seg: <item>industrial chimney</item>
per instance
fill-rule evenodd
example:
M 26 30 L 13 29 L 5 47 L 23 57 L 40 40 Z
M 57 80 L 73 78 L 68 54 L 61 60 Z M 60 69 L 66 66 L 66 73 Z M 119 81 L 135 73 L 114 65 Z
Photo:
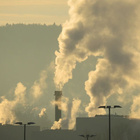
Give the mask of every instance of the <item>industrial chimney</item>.
M 60 118 L 61 120 L 61 109 L 59 109 L 57 104 L 55 104 L 55 121 L 59 121 Z M 61 105 L 61 101 L 62 91 L 55 91 L 55 95 L 54 93 L 55 97 L 55 102 L 59 102 L 60 106 Z

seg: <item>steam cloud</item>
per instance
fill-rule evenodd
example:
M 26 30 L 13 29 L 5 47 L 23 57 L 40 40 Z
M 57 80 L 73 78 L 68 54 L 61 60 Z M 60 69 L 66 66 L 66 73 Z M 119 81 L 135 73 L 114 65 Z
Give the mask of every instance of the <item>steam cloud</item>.
M 85 89 L 90 98 L 90 103 L 85 109 L 89 116 L 93 116 L 97 113 L 101 114 L 106 113 L 102 110 L 98 110 L 96 109 L 99 105 L 103 105 L 107 103 L 107 99 L 112 95 L 116 93 L 121 94 L 126 94 L 128 91 L 132 93 L 140 87 L 140 67 L 139 63 L 140 53 L 139 45 L 140 37 L 139 27 L 138 24 L 140 20 L 139 17 L 139 1 L 125 0 L 85 0 L 69 0 L 70 12 L 69 10 L 70 18 L 63 26 L 63 30 L 58 39 L 59 43 L 59 52 L 56 52 L 56 68 L 54 80 L 57 87 L 63 88 L 64 84 L 68 82 L 72 77 L 72 72 L 75 68 L 77 62 L 81 62 L 86 60 L 90 56 L 96 56 L 98 59 L 96 67 L 96 70 L 89 72 L 89 79 L 85 83 Z
M 72 107 L 71 112 L 71 117 L 69 121 L 69 129 L 73 129 L 75 125 L 76 121 L 76 115 L 80 106 L 81 102 L 81 100 L 77 99 L 73 99 Z
M 14 96 L 15 96 L 13 100 L 9 100 L 4 97 L 5 96 L 1 97 L 2 100 L 0 104 L 0 122 L 3 124 L 10 123 L 12 124 L 16 119 L 17 121 L 16 113 L 15 115 L 16 106 L 20 105 L 21 103 L 23 106 L 25 102 L 25 98 L 26 88 L 22 83 L 18 83 L 16 88 L 15 91 Z
M 39 112 L 39 117 L 45 116 L 43 115 L 46 114 L 46 108 L 42 108 L 40 114 Z
M 58 120 L 60 121 L 55 121 L 52 127 L 50 128 L 53 130 L 62 128 L 61 127 L 61 125 L 62 119 Z
M 63 115 L 64 114 L 62 118 L 60 119 L 58 120 L 60 121 L 54 121 L 54 122 L 51 128 L 51 129 L 55 130 L 53 129 L 60 129 L 62 127 L 62 123 L 65 122 L 66 118 L 67 119 L 68 108 L 68 104 L 69 100 L 67 97 L 62 96 L 61 100 L 55 101 L 56 100 L 51 101 L 51 103 L 53 106 L 57 105 L 60 110 L 63 111 Z
M 140 118 L 140 103 L 139 105 L 140 101 L 140 95 L 133 97 L 133 103 L 131 107 L 131 110 L 130 117 L 135 118 Z
M 60 121 L 54 121 L 54 123 L 52 127 L 50 128 L 53 129 L 58 129 L 63 128 L 70 129 L 74 129 L 76 121 L 77 114 L 81 103 L 81 100 L 73 98 L 73 102 L 71 103 L 70 103 L 68 98 L 63 96 L 61 101 L 53 101 L 51 102 L 53 106 L 54 105 L 58 105 L 58 108 L 62 110 L 63 111 L 63 115 L 61 119 L 58 120 Z
M 32 95 L 36 98 L 40 98 L 38 97 L 40 96 L 43 94 L 43 90 L 47 87 L 46 81 L 45 83 L 47 77 L 47 73 L 44 69 L 40 74 L 40 79 L 39 80 L 34 82 L 34 84 L 31 89 L 31 91 Z
M 41 124 L 43 119 L 43 123 L 42 125 L 43 127 L 47 125 L 49 126 L 51 122 L 50 121 L 48 118 L 46 110 L 46 108 L 42 108 L 40 112 L 40 108 L 36 107 L 36 103 L 35 103 L 43 93 L 47 86 L 46 82 L 47 74 L 47 70 L 43 70 L 40 74 L 40 76 L 38 80 L 36 80 L 30 90 L 28 91 L 26 87 L 20 82 L 17 85 L 14 92 L 14 97 L 11 98 L 13 99 L 9 99 L 5 96 L 3 96 L 1 97 L 0 108 L 0 123 L 5 124 L 12 124 L 17 121 L 26 121 L 30 119 L 30 121 L 33 120 L 37 123 Z M 46 123 L 48 124 L 45 124 Z

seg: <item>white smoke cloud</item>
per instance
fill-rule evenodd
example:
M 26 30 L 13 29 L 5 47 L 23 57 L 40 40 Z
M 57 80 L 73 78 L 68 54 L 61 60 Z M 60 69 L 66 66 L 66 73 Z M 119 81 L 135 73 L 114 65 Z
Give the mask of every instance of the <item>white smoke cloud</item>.
M 139 1 L 125 0 L 87 0 L 79 0 L 75 1 L 73 0 L 69 0 L 70 12 L 69 10 L 70 18 L 63 26 L 62 32 L 58 38 L 59 44 L 59 52 L 56 52 L 56 67 L 54 80 L 57 87 L 63 87 L 65 83 L 72 79 L 72 72 L 75 68 L 77 62 L 81 62 L 86 60 L 90 56 L 100 56 L 97 62 L 96 70 L 89 73 L 89 79 L 85 83 L 85 89 L 90 98 L 90 103 L 85 109 L 89 116 L 92 116 L 98 113 L 104 114 L 105 112 L 97 109 L 99 105 L 103 105 L 107 103 L 107 99 L 114 93 L 120 93 L 119 89 L 122 89 L 121 94 L 126 94 L 122 91 L 136 90 L 140 85 L 140 71 L 139 73 L 140 66 L 138 61 L 140 57 L 140 51 L 139 46 L 140 42 L 139 21 Z
M 132 118 L 138 118 L 139 120 L 140 116 L 140 103 L 139 105 L 140 101 L 140 95 L 133 97 L 133 103 L 131 107 L 131 111 L 130 116 Z
M 55 121 L 52 127 L 50 128 L 53 130 L 62 128 L 61 127 L 61 125 L 62 119 L 59 119 L 59 121 Z
M 67 97 L 63 96 L 62 95 L 61 100 L 55 101 L 56 100 L 51 101 L 51 104 L 55 106 L 55 105 L 59 106 L 57 107 L 64 112 L 67 112 L 68 108 L 68 104 L 69 100 Z
M 41 117 L 45 115 L 46 113 L 46 108 L 42 108 L 40 114 L 39 112 L 39 117 Z
M 52 125 L 51 129 L 58 129 L 62 128 L 63 125 L 65 125 L 65 121 L 67 120 L 68 109 L 68 105 L 69 99 L 67 97 L 63 96 L 62 95 L 61 100 L 55 101 L 56 100 L 51 101 L 51 103 L 53 106 L 57 105 L 58 106 L 58 110 L 59 109 L 62 111 L 63 115 L 61 119 L 58 120 L 60 121 L 54 121 L 53 126 Z
M 79 111 L 80 103 L 81 105 L 81 100 L 77 99 L 74 98 L 72 103 L 70 102 L 68 98 L 63 96 L 61 101 L 52 101 L 51 104 L 53 105 L 57 105 L 59 109 L 61 109 L 63 114 L 61 119 L 58 121 L 54 121 L 54 123 L 52 127 L 50 128 L 53 129 L 57 129 L 61 127 L 62 128 L 69 129 L 73 129 L 75 125 L 76 121 L 77 112 Z
M 34 84 L 31 89 L 31 92 L 34 97 L 34 98 L 38 98 L 39 97 L 43 94 L 43 90 L 46 89 L 47 85 L 46 82 L 47 74 L 46 70 L 43 70 L 40 74 L 40 79 L 34 82 Z
M 14 97 L 15 96 L 13 100 L 9 100 L 4 97 L 5 96 L 1 97 L 2 100 L 0 104 L 0 123 L 4 124 L 9 123 L 11 124 L 17 120 L 17 116 L 16 118 L 15 112 L 16 106 L 18 106 L 20 104 L 24 105 L 25 102 L 25 98 L 26 88 L 22 83 L 18 83 L 16 88 L 15 91 Z
M 71 111 L 71 117 L 69 121 L 69 129 L 73 129 L 76 123 L 76 116 L 80 106 L 81 102 L 81 100 L 77 99 L 73 99 Z
M 47 76 L 47 70 L 43 70 L 40 74 L 39 80 L 36 80 L 31 88 L 29 87 L 32 90 L 27 90 L 27 89 L 20 81 L 17 85 L 14 92 L 14 96 L 12 91 L 10 94 L 10 97 L 12 97 L 12 99 L 8 99 L 8 97 L 4 96 L 1 97 L 0 108 L 0 123 L 5 124 L 12 124 L 16 122 L 17 121 L 29 121 L 33 120 L 37 123 L 41 124 L 43 127 L 47 125 L 47 126 L 51 126 L 51 122 L 48 117 L 46 113 L 46 108 L 42 108 L 41 111 L 42 112 L 38 112 L 41 110 L 38 108 L 38 104 L 33 100 L 36 99 L 37 99 L 42 96 L 43 92 L 43 90 L 47 88 L 46 80 Z M 50 67 L 49 67 L 48 70 L 52 68 Z M 12 96 L 13 94 L 13 97 Z M 45 124 L 46 122 L 46 125 Z

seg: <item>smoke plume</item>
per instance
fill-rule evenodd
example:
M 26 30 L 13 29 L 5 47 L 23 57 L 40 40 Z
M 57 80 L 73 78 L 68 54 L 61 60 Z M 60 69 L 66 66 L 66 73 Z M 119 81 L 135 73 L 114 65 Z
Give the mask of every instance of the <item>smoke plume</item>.
M 58 120 L 60 121 L 54 121 L 53 126 L 52 125 L 51 129 L 59 129 L 64 125 L 66 120 L 67 120 L 68 109 L 68 105 L 69 99 L 66 97 L 62 96 L 61 100 L 55 101 L 56 100 L 51 101 L 51 103 L 53 106 L 57 105 L 60 110 L 63 111 L 63 115 L 61 119 Z
M 51 101 L 51 104 L 55 106 L 55 105 L 59 106 L 57 107 L 64 112 L 67 112 L 68 108 L 68 104 L 69 100 L 67 97 L 62 96 L 61 99 L 62 100 L 54 101 L 56 100 Z
M 62 128 L 61 127 L 61 125 L 62 119 L 58 120 L 60 121 L 55 121 L 52 127 L 50 128 L 53 130 Z
M 130 116 L 132 118 L 140 118 L 140 103 L 139 105 L 140 101 L 140 95 L 133 97 L 133 103 L 131 107 L 131 111 Z
M 12 124 L 13 122 L 17 120 L 16 113 L 15 115 L 16 106 L 23 105 L 24 107 L 25 99 L 26 88 L 22 83 L 18 83 L 16 89 L 15 88 L 14 98 L 13 100 L 9 100 L 4 97 L 5 96 L 1 97 L 2 100 L 0 104 L 0 123 L 4 124 L 8 123 Z
M 45 116 L 43 115 L 46 114 L 46 108 L 42 108 L 40 114 L 39 112 L 39 117 Z
M 34 82 L 34 84 L 31 89 L 31 92 L 34 97 L 35 98 L 39 98 L 43 93 L 43 91 L 47 86 L 46 82 L 47 74 L 46 70 L 43 70 L 40 74 L 40 79 Z
M 5 124 L 12 124 L 16 122 L 17 121 L 21 121 L 25 122 L 29 121 L 33 121 L 40 124 L 42 128 L 47 126 L 50 127 L 52 122 L 51 123 L 49 119 L 46 110 L 46 108 L 42 107 L 42 104 L 40 109 L 39 105 L 38 102 L 37 102 L 44 92 L 44 88 L 45 90 L 47 86 L 46 82 L 47 74 L 47 70 L 43 70 L 40 74 L 39 79 L 34 82 L 33 86 L 29 87 L 29 91 L 23 84 L 24 83 L 19 82 L 16 87 L 15 90 L 8 95 L 8 96 L 12 97 L 9 99 L 8 97 L 4 96 L 1 97 L 0 108 L 0 123 Z M 46 107 L 46 104 L 45 105 Z
M 75 68 L 77 62 L 81 62 L 86 60 L 90 56 L 96 56 L 98 59 L 96 67 L 96 70 L 92 71 L 88 73 L 89 79 L 85 83 L 85 89 L 90 98 L 90 103 L 85 109 L 89 116 L 93 116 L 97 113 L 103 114 L 105 112 L 96 108 L 100 105 L 104 105 L 107 103 L 107 99 L 112 95 L 116 93 L 119 93 L 121 88 L 122 94 L 126 94 L 124 92 L 132 91 L 132 94 L 140 85 L 140 64 L 139 66 L 140 51 L 139 47 L 140 35 L 138 23 L 139 23 L 139 1 L 123 0 L 83 0 L 69 0 L 69 4 L 70 8 L 69 12 L 70 18 L 63 26 L 62 32 L 58 38 L 59 44 L 59 52 L 56 52 L 56 68 L 54 80 L 57 87 L 63 87 L 65 83 L 72 79 L 72 72 Z
M 63 112 L 62 118 L 58 121 L 54 121 L 54 123 L 52 127 L 50 128 L 53 129 L 58 129 L 62 128 L 67 129 L 74 129 L 76 121 L 76 117 L 81 103 L 81 100 L 73 98 L 73 102 L 71 103 L 68 98 L 63 96 L 61 101 L 52 101 L 51 104 L 53 105 L 57 105 L 59 109 L 61 109 Z
M 81 100 L 77 99 L 73 99 L 71 111 L 71 117 L 69 121 L 69 129 L 73 129 L 75 125 L 76 121 L 76 116 L 80 106 L 81 102 Z

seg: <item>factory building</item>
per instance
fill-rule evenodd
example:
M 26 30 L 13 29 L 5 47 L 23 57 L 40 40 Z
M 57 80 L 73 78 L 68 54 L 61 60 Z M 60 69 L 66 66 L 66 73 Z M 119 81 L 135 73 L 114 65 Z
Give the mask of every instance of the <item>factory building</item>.
M 87 140 L 87 136 L 88 136 L 88 140 L 108 140 L 108 115 L 98 115 L 94 117 L 81 118 L 77 118 L 76 121 L 76 129 L 74 130 L 67 130 L 63 129 L 59 130 L 45 130 L 38 132 L 34 133 L 33 138 L 33 140 L 44 140 L 48 139 L 55 140 Z M 127 117 L 116 115 L 111 115 L 111 134 L 112 140 L 140 140 L 140 120 L 138 119 L 130 119 Z
M 98 116 L 87 118 L 77 118 L 76 121 L 76 125 L 75 130 L 69 130 L 63 129 L 51 130 L 49 129 L 40 131 L 40 127 L 38 126 L 27 126 L 26 131 L 26 140 L 87 140 L 87 136 L 88 136 L 88 140 L 108 140 L 108 115 L 96 115 Z M 127 117 L 116 115 L 111 115 L 111 134 L 112 140 L 140 140 L 140 120 L 138 119 L 130 119 Z M 0 125 L 0 132 L 1 140 L 24 140 L 24 130 L 23 126 L 7 125 Z
M 109 120 L 108 115 L 96 115 L 96 116 L 92 118 L 77 118 L 76 125 L 76 129 L 77 135 L 82 135 L 80 134 L 87 135 L 97 135 L 93 138 L 89 138 L 89 140 L 91 139 L 100 140 L 108 140 L 109 134 Z M 140 140 L 140 120 L 138 119 L 131 119 L 125 116 L 113 115 L 111 115 L 111 136 L 112 140 Z
M 24 140 L 24 126 L 22 125 L 10 125 L 8 124 L 4 125 L 0 124 L 0 140 Z M 34 140 L 32 139 L 35 132 L 39 132 L 40 131 L 40 127 L 38 126 L 26 126 L 26 140 Z

